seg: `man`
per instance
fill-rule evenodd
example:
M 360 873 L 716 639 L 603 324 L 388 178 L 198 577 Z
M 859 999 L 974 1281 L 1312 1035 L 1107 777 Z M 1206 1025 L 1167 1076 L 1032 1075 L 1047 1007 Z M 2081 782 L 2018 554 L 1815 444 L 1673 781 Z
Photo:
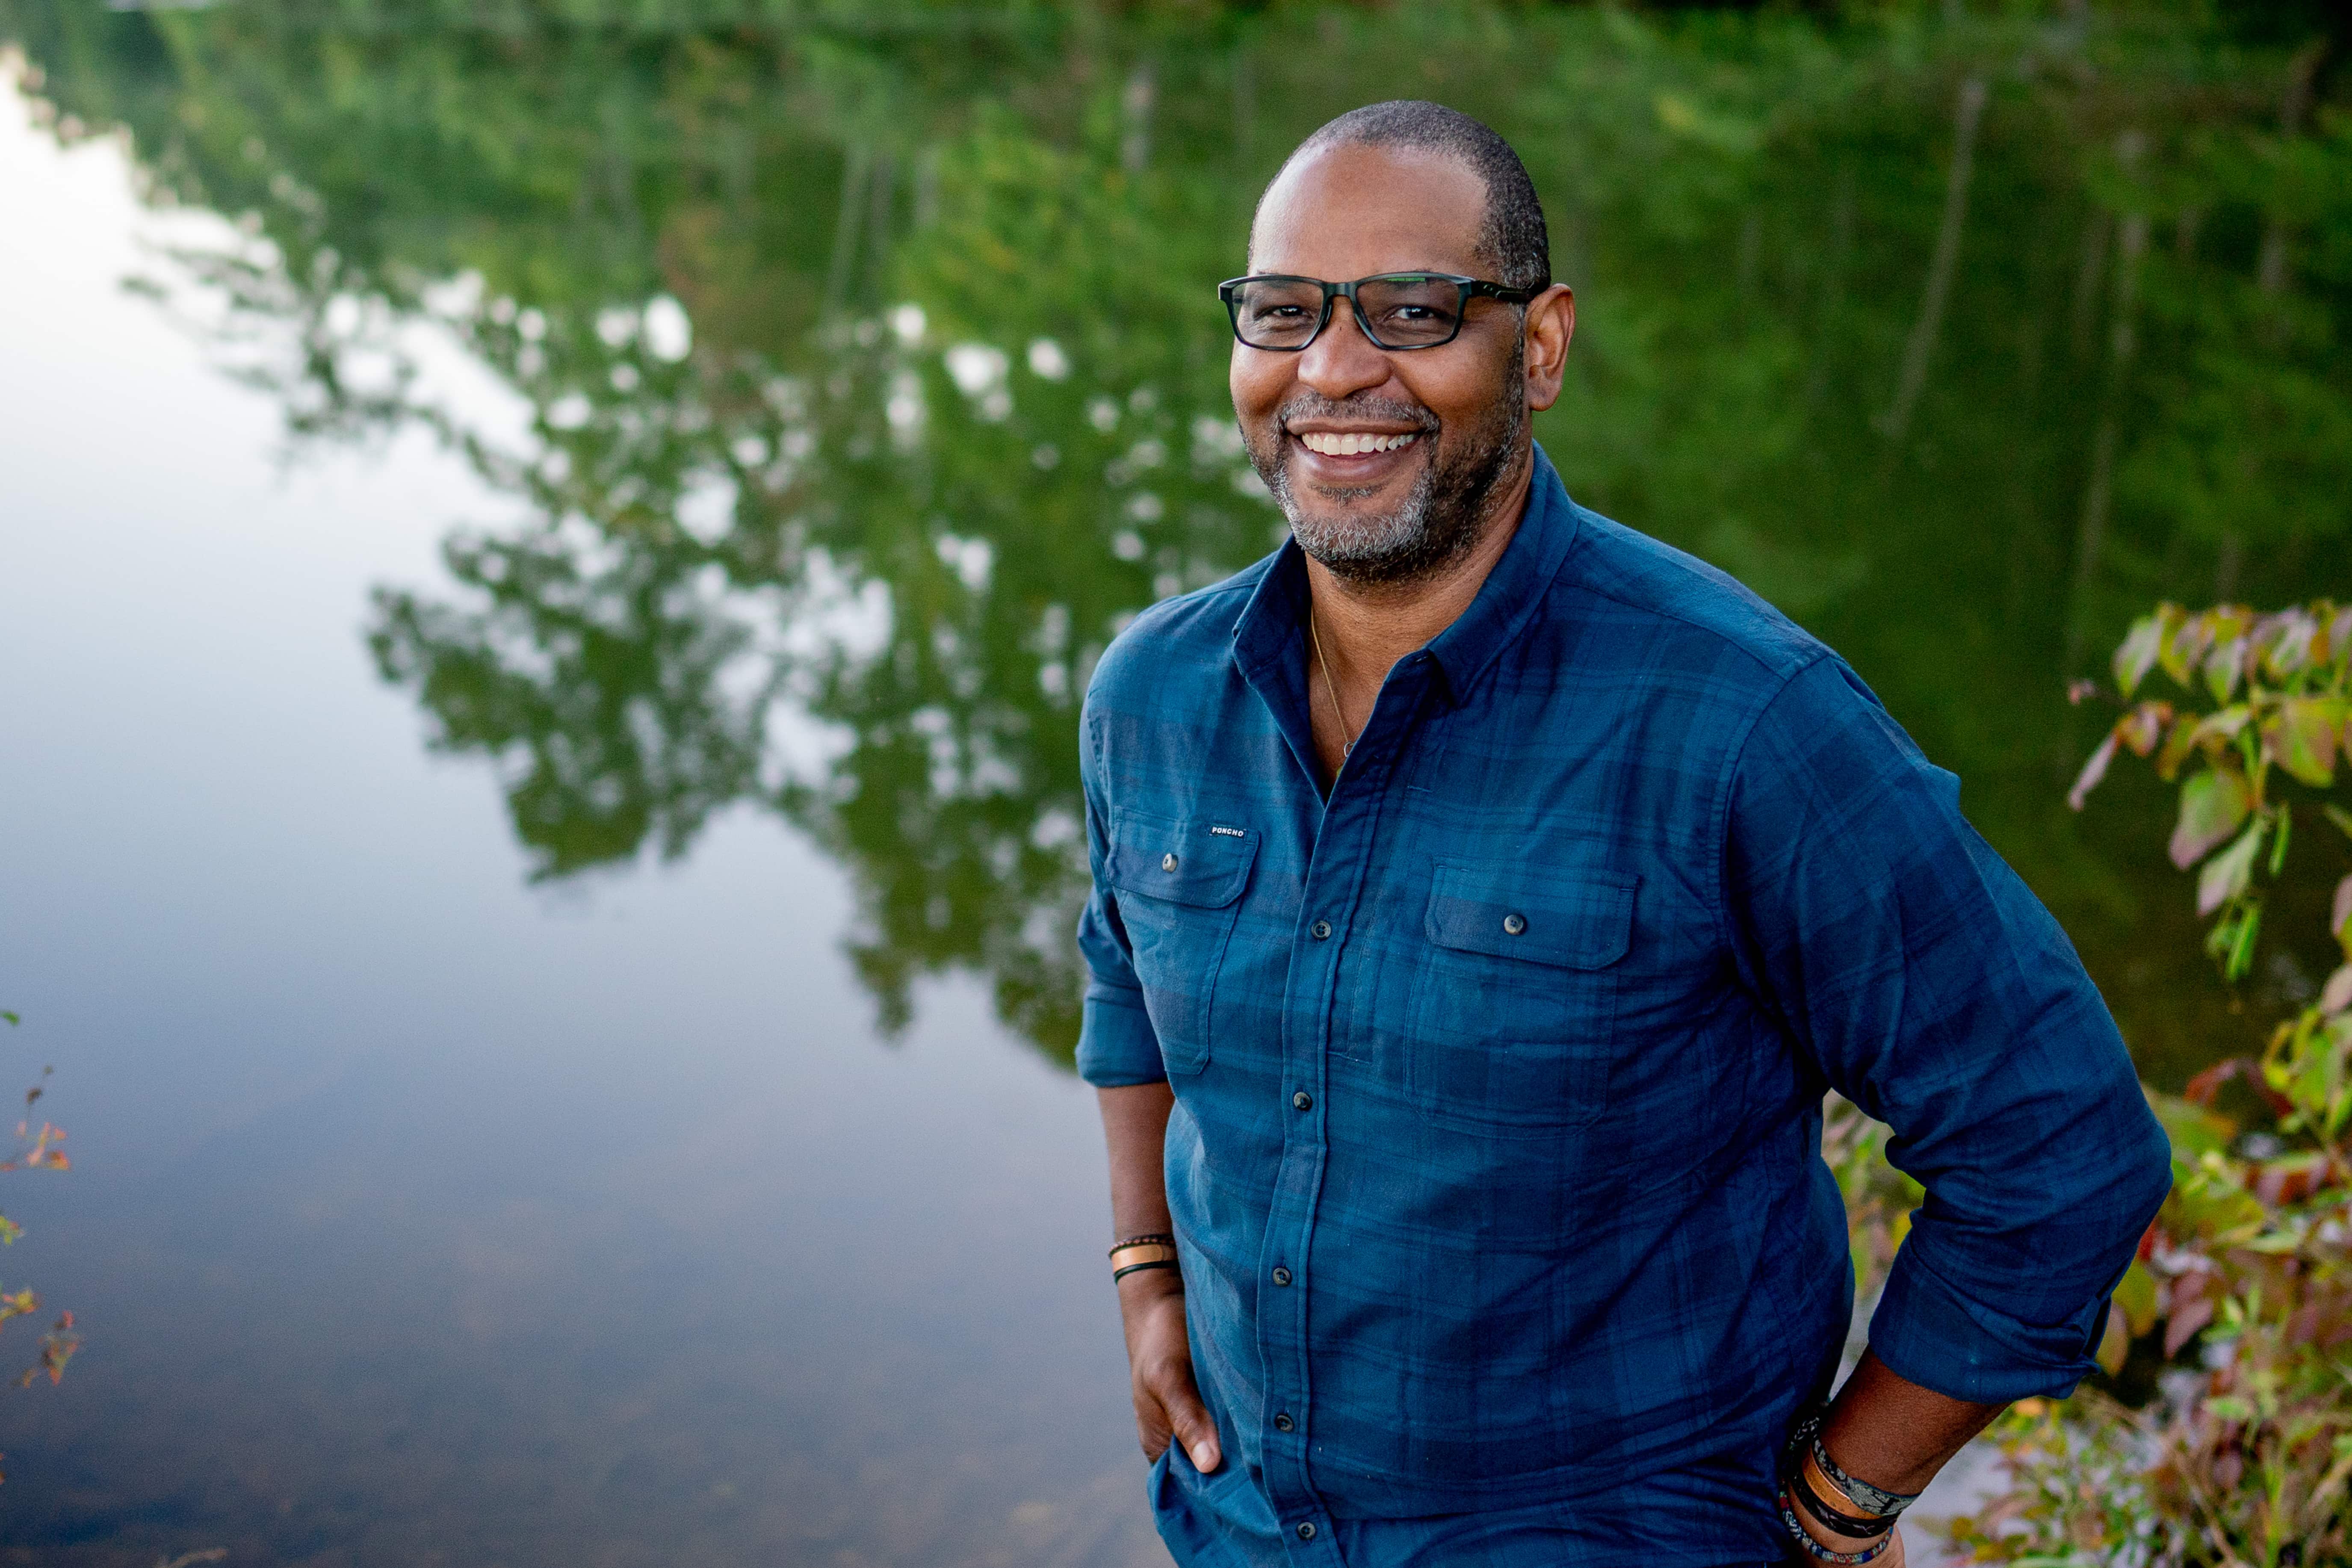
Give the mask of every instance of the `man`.
M 1222 287 L 1235 330 L 1230 386 L 1252 460 L 1291 523 L 1284 548 L 1227 583 L 1154 606 L 1113 644 L 1091 680 L 1081 741 L 1095 890 L 1079 929 L 1090 973 L 1079 1068 L 1098 1089 L 1110 1152 L 1118 1285 L 1160 1532 L 1182 1564 L 1740 1564 L 1902 1560 L 1892 1516 L 2009 1399 L 2066 1390 L 2091 1367 L 2110 1291 L 2168 1186 L 2168 1154 L 2112 1023 L 2056 924 L 1961 817 L 1956 779 L 1929 764 L 1841 659 L 1718 572 L 1574 505 L 1528 427 L 1557 397 L 1575 320 L 1571 290 L 1550 281 L 1542 212 L 1517 155 L 1484 125 L 1430 103 L 1387 103 L 1342 116 L 1303 144 L 1265 193 L 1249 239 L 1250 277 Z M 1852 1304 L 1842 1204 L 1818 1148 L 1826 1086 L 1893 1125 L 1892 1156 L 1928 1189 L 1872 1322 L 1872 1346 L 1814 1434 L 1790 1432 L 1832 1380 Z

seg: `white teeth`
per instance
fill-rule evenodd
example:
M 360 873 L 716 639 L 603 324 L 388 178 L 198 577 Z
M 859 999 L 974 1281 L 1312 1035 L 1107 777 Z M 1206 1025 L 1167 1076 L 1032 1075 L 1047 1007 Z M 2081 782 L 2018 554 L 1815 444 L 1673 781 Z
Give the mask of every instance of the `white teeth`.
M 1318 454 L 1343 456 L 1388 451 L 1402 447 L 1418 438 L 1418 431 L 1390 436 L 1359 433 L 1338 434 L 1318 432 L 1303 434 L 1300 437 L 1303 444 Z

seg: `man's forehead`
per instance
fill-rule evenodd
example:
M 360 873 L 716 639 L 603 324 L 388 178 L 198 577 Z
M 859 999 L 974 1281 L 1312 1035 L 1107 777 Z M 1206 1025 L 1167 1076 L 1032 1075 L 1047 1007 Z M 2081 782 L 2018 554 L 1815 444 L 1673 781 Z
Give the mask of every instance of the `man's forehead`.
M 1386 271 L 1423 268 L 1475 274 L 1484 260 L 1478 247 L 1486 218 L 1487 198 L 1483 178 L 1465 161 L 1446 153 L 1415 148 L 1343 143 L 1318 148 L 1297 158 L 1279 174 L 1259 205 L 1250 237 L 1249 269 L 1342 279 Z

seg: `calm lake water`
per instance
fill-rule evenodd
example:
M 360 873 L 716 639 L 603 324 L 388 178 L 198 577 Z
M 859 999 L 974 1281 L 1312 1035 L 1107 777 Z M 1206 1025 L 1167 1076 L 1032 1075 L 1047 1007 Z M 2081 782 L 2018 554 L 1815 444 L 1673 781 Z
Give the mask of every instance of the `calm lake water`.
M 64 1383 L 0 1400 L 0 1563 L 139 1565 L 218 1548 L 247 1563 L 1111 1565 L 1164 1562 L 1145 1518 L 1104 1245 L 1102 1162 L 1089 1093 L 1075 1080 L 1076 700 L 1099 649 L 1137 607 L 1244 565 L 1276 536 L 1232 437 L 1214 280 L 1237 271 L 1250 199 L 1286 147 L 1331 111 L 1409 90 L 1481 112 L 1527 152 L 1583 314 L 1570 393 L 1538 428 L 1579 498 L 1734 570 L 1841 647 L 1964 789 L 1970 814 L 2064 919 L 2158 1081 L 2243 1047 L 2318 964 L 2295 948 L 2234 999 L 2208 972 L 2155 785 L 2123 776 L 2079 819 L 2061 797 L 2103 720 L 2061 700 L 2147 603 L 2342 594 L 2351 402 L 2333 335 L 2349 279 L 2327 209 L 2265 184 L 2279 166 L 2343 168 L 2346 144 L 2299 130 L 2291 38 L 2202 37 L 2141 21 L 1897 22 L 1886 29 L 1434 8 L 1131 18 L 847 7 L 790 27 L 752 5 L 646 5 L 595 25 L 424 4 L 114 12 L 1 2 L 0 482 L 0 1004 L 25 1015 L 5 1058 L 72 1133 L 73 1172 L 7 1176 L 5 1273 L 79 1312 L 89 1346 Z M 2274 917 L 2291 930 L 2326 886 L 2315 871 Z

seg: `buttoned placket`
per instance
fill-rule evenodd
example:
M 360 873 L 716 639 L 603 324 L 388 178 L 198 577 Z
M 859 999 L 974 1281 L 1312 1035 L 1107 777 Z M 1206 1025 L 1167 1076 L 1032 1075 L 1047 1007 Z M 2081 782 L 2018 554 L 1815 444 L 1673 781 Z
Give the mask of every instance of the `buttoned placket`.
M 1313 1426 L 1309 1300 L 1314 1283 L 1312 1243 L 1328 1149 L 1328 1087 L 1325 1071 L 1344 952 L 1378 838 L 1387 784 L 1412 733 L 1429 689 L 1430 655 L 1420 651 L 1401 661 L 1383 683 L 1372 713 L 1325 801 L 1305 878 L 1282 1011 L 1287 1126 L 1260 1260 L 1258 1332 L 1264 1386 L 1262 1462 L 1266 1492 L 1295 1563 L 1341 1564 L 1328 1513 L 1312 1483 L 1310 1458 Z M 1286 703 L 1270 703 L 1286 729 L 1307 731 L 1292 738 L 1295 755 L 1314 754 L 1304 712 L 1280 712 Z

